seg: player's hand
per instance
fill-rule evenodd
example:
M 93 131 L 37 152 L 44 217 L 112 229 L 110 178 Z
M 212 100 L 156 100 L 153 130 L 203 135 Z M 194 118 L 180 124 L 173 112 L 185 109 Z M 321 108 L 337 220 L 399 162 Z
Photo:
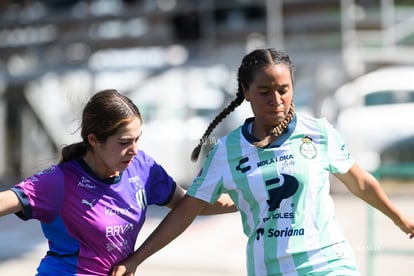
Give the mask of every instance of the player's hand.
M 404 218 L 398 226 L 404 233 L 408 234 L 408 235 L 410 239 L 414 238 L 414 219 Z
M 114 267 L 109 275 L 110 276 L 134 276 L 137 266 L 129 265 L 127 260 L 123 262 L 115 266 Z

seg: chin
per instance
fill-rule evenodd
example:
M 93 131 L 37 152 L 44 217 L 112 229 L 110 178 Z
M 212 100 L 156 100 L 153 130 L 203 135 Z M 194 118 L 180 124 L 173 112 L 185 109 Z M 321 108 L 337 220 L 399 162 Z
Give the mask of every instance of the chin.
M 122 171 L 129 167 L 131 163 L 132 162 L 122 162 L 118 168 L 118 170 Z
M 269 116 L 266 121 L 267 121 L 269 125 L 273 125 L 276 126 L 283 122 L 283 121 L 285 118 L 285 116 L 273 115 L 275 116 Z

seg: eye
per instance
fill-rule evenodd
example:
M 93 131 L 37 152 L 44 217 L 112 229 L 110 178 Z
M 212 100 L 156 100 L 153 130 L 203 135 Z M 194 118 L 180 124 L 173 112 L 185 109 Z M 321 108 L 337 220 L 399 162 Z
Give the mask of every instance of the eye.
M 129 141 L 125 141 L 125 143 L 123 140 L 122 142 L 118 143 L 123 146 L 126 146 L 131 143 Z
M 267 95 L 269 92 L 269 90 L 267 89 L 261 89 L 257 92 L 259 92 L 259 94 L 263 95 Z
M 127 146 L 135 142 L 137 140 L 130 138 L 132 139 L 123 139 L 119 140 L 119 144 L 122 146 Z
M 290 89 L 290 86 L 286 85 L 282 87 L 281 86 L 281 90 L 280 88 L 278 92 L 280 92 L 278 93 L 282 95 L 288 93 Z

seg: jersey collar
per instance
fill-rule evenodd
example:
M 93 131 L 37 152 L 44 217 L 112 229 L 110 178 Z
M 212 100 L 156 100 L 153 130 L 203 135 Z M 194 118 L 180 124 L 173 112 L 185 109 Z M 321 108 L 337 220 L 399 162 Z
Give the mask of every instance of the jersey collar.
M 295 129 L 296 127 L 297 122 L 297 118 L 296 113 L 295 113 L 291 121 L 286 129 L 274 142 L 264 148 L 269 148 L 280 147 L 291 135 Z M 250 117 L 252 118 L 247 118 L 242 126 L 242 134 L 249 143 L 252 143 L 259 142 L 259 139 L 258 139 L 251 134 L 251 130 L 253 121 L 254 121 L 254 117 Z
M 77 158 L 77 160 L 81 167 L 84 168 L 87 173 L 94 178 L 106 184 L 115 184 L 119 182 L 121 180 L 122 176 L 122 172 L 117 176 L 107 178 L 103 179 L 97 176 L 93 171 L 82 158 Z

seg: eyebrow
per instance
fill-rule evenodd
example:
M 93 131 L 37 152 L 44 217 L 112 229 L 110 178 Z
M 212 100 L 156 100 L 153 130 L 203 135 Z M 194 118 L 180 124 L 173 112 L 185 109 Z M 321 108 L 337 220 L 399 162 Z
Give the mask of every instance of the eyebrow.
M 141 136 L 143 132 L 141 129 L 141 133 L 136 137 L 126 136 L 122 136 L 117 139 L 119 140 L 134 140 L 141 137 Z
M 288 87 L 291 85 L 287 83 L 288 84 L 274 85 L 258 85 L 257 88 L 262 89 L 271 87 L 284 88 Z

